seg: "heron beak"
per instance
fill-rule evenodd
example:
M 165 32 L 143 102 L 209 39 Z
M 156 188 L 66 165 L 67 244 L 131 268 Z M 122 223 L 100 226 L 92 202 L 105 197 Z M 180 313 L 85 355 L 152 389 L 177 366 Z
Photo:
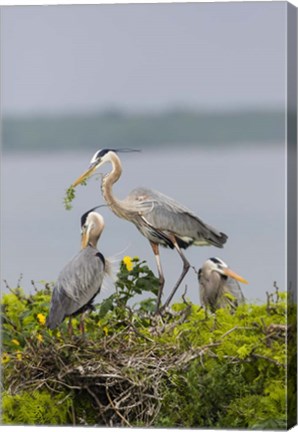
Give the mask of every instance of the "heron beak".
M 73 188 L 80 184 L 85 180 L 87 180 L 96 169 L 97 169 L 98 165 L 92 164 L 79 178 L 75 180 L 75 182 L 70 186 Z
M 230 277 L 236 280 L 245 284 L 248 284 L 248 281 L 241 276 L 236 273 L 230 269 L 228 268 L 224 268 L 223 271 L 225 275 Z
M 85 249 L 88 246 L 89 242 L 89 235 L 88 231 L 84 231 L 86 232 L 83 232 L 81 239 L 81 249 Z

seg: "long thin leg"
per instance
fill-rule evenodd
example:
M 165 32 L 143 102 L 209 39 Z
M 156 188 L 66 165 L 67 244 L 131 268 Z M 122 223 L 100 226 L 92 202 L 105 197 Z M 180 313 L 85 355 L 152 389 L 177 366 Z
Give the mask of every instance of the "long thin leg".
M 171 239 L 173 243 L 175 248 L 179 254 L 183 262 L 183 269 L 181 274 L 172 291 L 170 295 L 166 301 L 163 306 L 163 309 L 167 307 L 171 301 L 176 292 L 185 276 L 190 268 L 190 264 L 184 255 L 177 242 L 174 236 L 173 235 Z
M 85 335 L 85 328 L 84 321 L 85 313 L 87 312 L 84 312 L 81 314 L 79 328 L 81 333 L 84 338 Z
M 68 333 L 71 338 L 73 335 L 72 319 L 70 315 L 68 325 Z
M 151 246 L 154 253 L 157 265 L 158 272 L 159 276 L 159 282 L 160 284 L 158 294 L 157 302 L 156 307 L 156 311 L 154 312 L 158 312 L 160 306 L 163 289 L 165 281 L 161 264 L 159 252 L 159 245 L 155 243 L 150 241 Z

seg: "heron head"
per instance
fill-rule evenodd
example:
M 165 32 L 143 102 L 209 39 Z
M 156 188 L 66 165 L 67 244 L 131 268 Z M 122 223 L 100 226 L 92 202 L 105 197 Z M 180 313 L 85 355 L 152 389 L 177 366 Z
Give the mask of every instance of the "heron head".
M 103 204 L 96 206 L 89 210 L 84 213 L 81 217 L 81 228 L 83 227 L 86 221 L 89 214 L 95 210 L 102 207 L 107 207 L 107 205 L 106 204 Z
M 75 181 L 72 185 L 73 188 L 89 178 L 99 167 L 108 162 L 112 162 L 112 158 L 116 153 L 125 152 L 137 152 L 140 150 L 128 149 L 101 149 L 97 151 L 96 151 L 90 161 L 89 168 L 77 179 Z
M 81 220 L 81 245 L 82 249 L 86 248 L 90 243 L 94 247 L 96 247 L 99 238 L 104 228 L 104 220 L 101 214 L 93 211 L 95 209 L 102 206 L 98 206 L 90 210 L 82 215 Z
M 72 185 L 72 187 L 75 187 L 80 184 L 84 181 L 88 179 L 99 167 L 110 160 L 110 153 L 114 151 L 113 150 L 107 149 L 101 149 L 96 152 L 91 159 L 90 162 L 88 169 L 78 178 L 75 181 Z
M 228 267 L 228 266 L 224 261 L 219 258 L 215 257 L 212 257 L 207 260 L 204 265 L 210 272 L 214 271 L 220 274 L 225 277 L 230 277 L 236 280 L 245 284 L 248 284 L 248 281 L 241 276 L 236 273 Z

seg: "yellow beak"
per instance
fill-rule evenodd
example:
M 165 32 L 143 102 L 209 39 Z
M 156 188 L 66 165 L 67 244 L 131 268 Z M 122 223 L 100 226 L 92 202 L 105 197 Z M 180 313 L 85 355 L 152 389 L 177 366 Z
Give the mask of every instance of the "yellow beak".
M 97 165 L 91 165 L 93 166 L 89 167 L 87 171 L 86 171 L 77 179 L 75 181 L 71 186 L 73 188 L 82 183 L 83 181 L 88 179 L 91 175 L 97 168 Z
M 89 235 L 88 231 L 84 231 L 82 234 L 81 241 L 81 249 L 85 249 L 88 246 L 89 242 Z
M 226 275 L 235 279 L 240 282 L 245 283 L 243 284 L 248 284 L 248 281 L 241 276 L 236 273 L 230 269 L 228 268 L 226 268 L 222 270 L 225 274 Z

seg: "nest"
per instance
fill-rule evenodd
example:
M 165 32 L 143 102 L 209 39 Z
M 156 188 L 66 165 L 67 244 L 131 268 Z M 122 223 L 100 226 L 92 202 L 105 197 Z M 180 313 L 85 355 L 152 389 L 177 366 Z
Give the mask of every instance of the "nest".
M 253 323 L 247 326 L 236 325 L 207 344 L 199 346 L 195 344 L 179 345 L 179 338 L 175 336 L 180 324 L 187 322 L 191 312 L 191 304 L 184 303 L 183 308 L 177 312 L 171 311 L 161 316 L 152 316 L 140 317 L 129 312 L 124 319 L 109 321 L 111 333 L 93 331 L 91 335 L 70 337 L 67 333 L 50 333 L 44 330 L 42 342 L 35 337 L 26 338 L 21 360 L 17 358 L 17 353 L 4 373 L 5 388 L 10 394 L 46 390 L 52 394 L 62 393 L 76 402 L 72 404 L 71 424 L 118 427 L 123 426 L 150 426 L 158 424 L 158 418 L 163 406 L 163 397 L 166 388 L 171 388 L 171 378 L 178 372 L 185 373 L 195 359 L 199 360 L 198 367 L 205 368 L 204 362 L 207 358 L 218 359 L 217 349 L 231 333 L 247 331 L 257 332 L 263 345 L 270 347 L 275 340 L 283 343 L 290 326 L 272 323 L 268 326 Z M 233 355 L 224 355 L 224 360 L 231 364 L 254 362 L 260 360 L 273 364 L 279 368 L 284 368 L 285 364 L 254 350 L 244 358 Z M 92 409 L 92 420 L 80 408 L 87 399 Z M 216 317 L 212 317 L 210 324 L 216 325 Z M 206 319 L 202 313 L 202 325 Z
M 32 340 L 27 340 L 27 346 L 22 355 L 22 360 L 14 362 L 14 369 L 6 380 L 9 393 L 14 394 L 24 391 L 32 391 L 46 389 L 52 393 L 65 392 L 71 396 L 87 397 L 92 401 L 92 405 L 96 414 L 96 424 L 102 426 L 130 426 L 138 424 L 148 426 L 152 425 L 159 414 L 161 403 L 161 390 L 169 378 L 170 371 L 185 368 L 190 361 L 200 355 L 201 349 L 196 352 L 190 351 L 186 353 L 177 352 L 177 347 L 158 344 L 152 339 L 140 333 L 131 322 L 120 331 L 112 335 L 97 340 L 79 336 L 68 338 L 66 334 L 59 339 L 51 337 L 45 332 L 43 343 Z M 173 322 L 169 324 L 162 323 L 154 327 L 154 331 L 172 330 Z M 86 419 L 80 417 L 77 413 L 73 412 L 73 423 L 87 424 Z M 187 317 L 188 308 L 180 313 L 175 322 L 180 322 Z

